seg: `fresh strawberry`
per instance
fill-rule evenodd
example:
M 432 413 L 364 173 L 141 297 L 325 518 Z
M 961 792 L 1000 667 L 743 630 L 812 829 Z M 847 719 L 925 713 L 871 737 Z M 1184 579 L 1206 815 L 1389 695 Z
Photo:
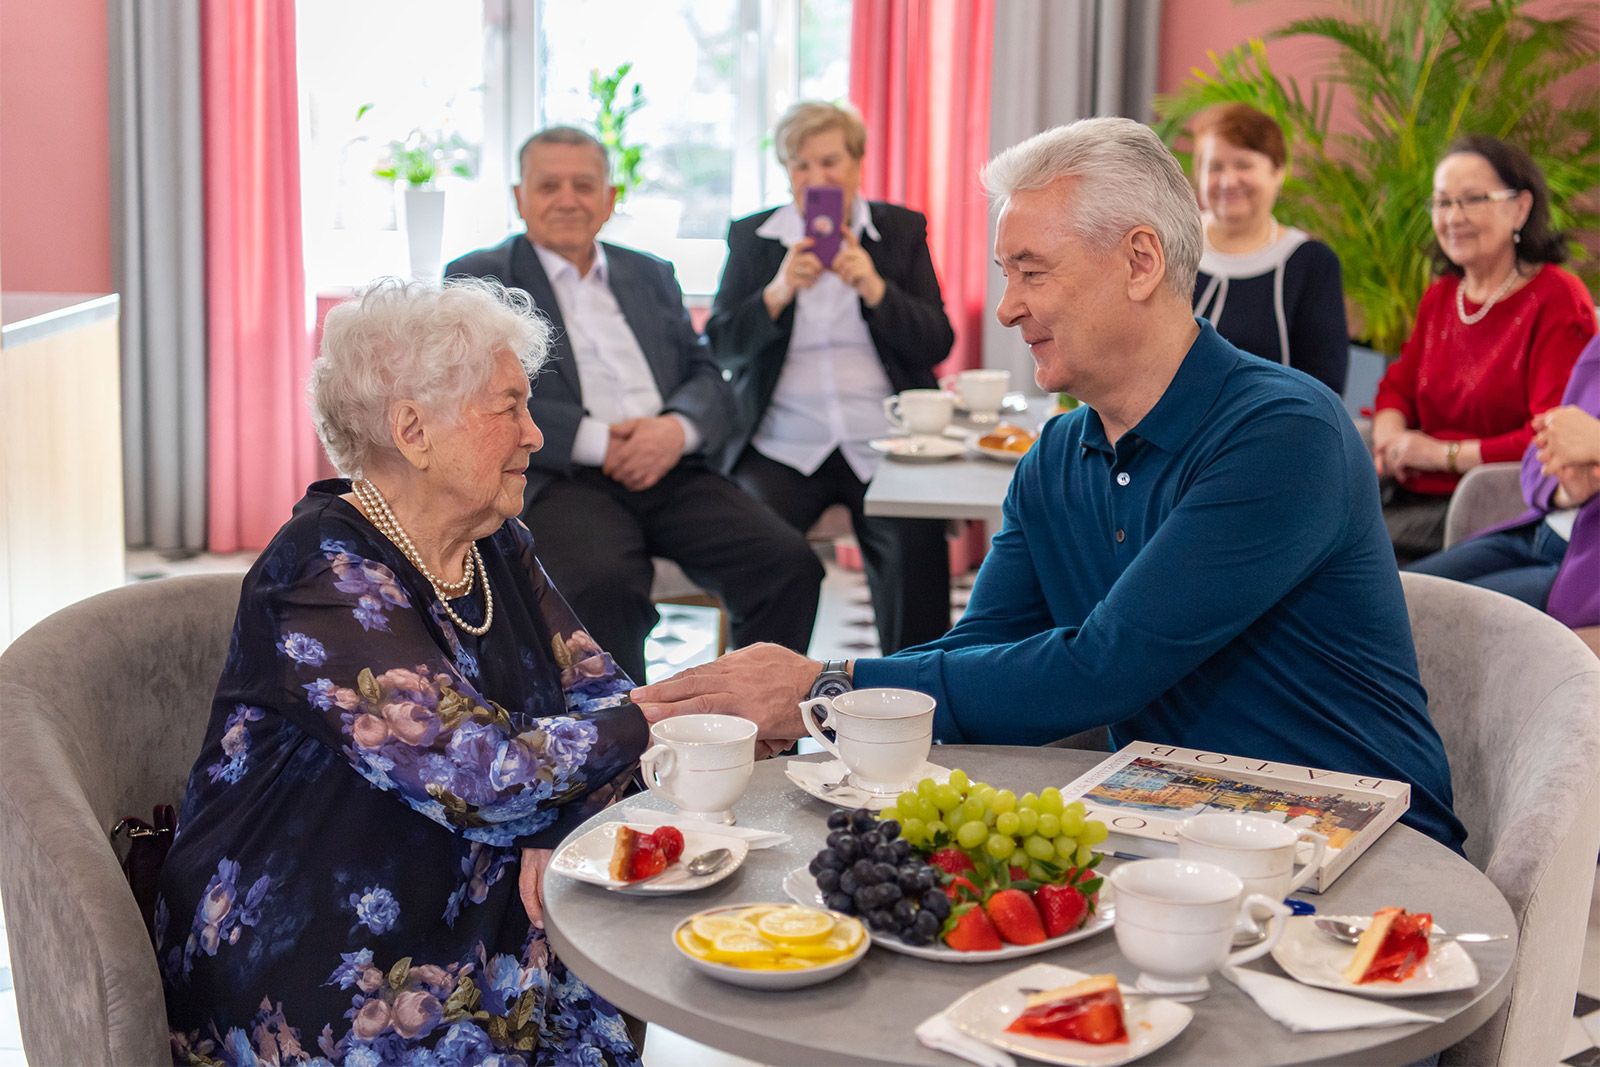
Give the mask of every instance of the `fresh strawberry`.
M 1058 937 L 1078 929 L 1088 916 L 1088 902 L 1079 890 L 1070 886 L 1044 885 L 1033 893 L 1033 901 L 1041 917 L 1046 935 L 1050 938 Z
M 1098 862 L 1098 856 L 1091 864 L 1083 868 L 1069 867 L 1066 872 L 1065 884 L 1076 888 L 1086 900 L 1089 912 L 1095 911 L 1098 903 L 1098 895 L 1104 881 L 1103 877 L 1092 869 Z
M 989 897 L 984 907 L 1000 936 L 1007 942 L 1022 945 L 1036 944 L 1046 939 L 1046 935 L 1039 911 L 1026 893 L 1018 889 L 1002 889 Z
M 657 840 L 651 835 L 640 835 L 637 840 L 636 847 L 631 860 L 630 880 L 635 881 L 661 873 L 666 867 L 668 862 Z
M 1026 868 L 1015 865 L 1010 865 L 1008 869 L 1010 880 L 1014 882 L 1026 880 L 1030 877 L 1030 872 Z
M 684 849 L 684 837 L 680 830 L 672 826 L 661 826 L 650 835 L 656 842 L 669 865 L 677 861 Z
M 959 874 L 951 877 L 944 889 L 946 896 L 953 902 L 964 900 L 981 901 L 982 893 L 975 884 L 964 876 Z
M 976 904 L 964 904 L 956 907 L 944 924 L 942 936 L 945 943 L 957 951 L 994 951 L 1002 948 L 1002 942 L 994 926 L 982 907 Z
M 932 853 L 928 860 L 931 865 L 949 874 L 960 875 L 974 870 L 975 866 L 970 856 L 961 849 L 953 847 L 946 847 L 937 850 Z

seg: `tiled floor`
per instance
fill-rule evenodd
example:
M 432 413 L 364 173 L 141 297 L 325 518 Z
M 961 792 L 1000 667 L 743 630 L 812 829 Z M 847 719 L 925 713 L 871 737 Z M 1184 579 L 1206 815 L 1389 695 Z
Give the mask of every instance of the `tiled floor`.
M 862 575 L 829 564 L 811 654 L 818 658 L 869 656 L 878 652 L 870 604 Z M 1562 1050 L 1563 1063 L 1579 1067 L 1600 1067 L 1600 884 L 1597 880 L 1591 906 L 1577 1001 Z M 663 618 L 646 649 L 652 681 L 713 657 L 715 616 L 709 609 L 673 607 L 663 607 Z M 644 1057 L 645 1067 L 761 1067 L 752 1061 L 713 1050 L 657 1025 L 651 1028 Z M 131 553 L 127 562 L 131 581 L 168 575 L 247 570 L 250 556 L 204 556 L 182 560 L 167 560 L 154 553 Z M 0 918 L 0 1067 L 28 1067 L 21 1049 L 15 995 L 10 985 L 3 918 Z M 952 615 L 959 616 L 970 590 L 970 578 L 957 578 L 952 591 Z

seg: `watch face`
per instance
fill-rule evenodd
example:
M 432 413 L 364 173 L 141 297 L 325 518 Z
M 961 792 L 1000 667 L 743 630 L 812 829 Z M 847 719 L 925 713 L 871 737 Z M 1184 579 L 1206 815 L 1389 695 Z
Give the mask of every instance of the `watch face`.
M 811 694 L 812 698 L 822 697 L 831 698 L 851 691 L 850 683 L 841 679 L 832 677 L 819 680 L 814 686 Z

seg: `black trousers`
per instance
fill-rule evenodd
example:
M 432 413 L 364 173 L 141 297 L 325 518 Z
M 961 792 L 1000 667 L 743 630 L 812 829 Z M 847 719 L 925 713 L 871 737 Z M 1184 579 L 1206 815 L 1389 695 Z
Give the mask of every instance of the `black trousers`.
M 854 533 L 860 545 L 874 608 L 881 652 L 886 655 L 942 636 L 950 627 L 949 557 L 944 520 L 868 517 L 863 505 L 867 484 L 858 479 L 840 451 L 834 451 L 810 477 L 747 446 L 732 475 L 749 494 L 768 505 L 798 531 L 806 531 L 829 505 L 842 504 L 849 509 Z
M 550 481 L 522 514 L 534 537 L 535 551 L 555 585 L 591 635 L 638 684 L 645 683 L 644 641 L 659 618 L 650 596 L 655 555 L 675 561 L 694 582 L 720 598 L 729 614 L 730 638 L 736 647 L 767 640 L 805 654 L 816 617 L 823 568 L 803 536 L 725 477 L 693 458 L 681 462 L 653 487 L 634 493 L 594 468 L 579 468 L 572 477 Z

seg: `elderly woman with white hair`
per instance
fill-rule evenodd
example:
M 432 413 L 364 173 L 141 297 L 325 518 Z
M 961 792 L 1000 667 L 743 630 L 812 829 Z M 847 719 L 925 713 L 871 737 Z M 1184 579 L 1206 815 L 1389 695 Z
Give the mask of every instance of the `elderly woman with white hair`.
M 332 462 L 352 479 L 314 483 L 245 578 L 232 641 L 161 883 L 154 929 L 176 1062 L 375 1063 L 636 1064 L 639 1060 L 621 1015 L 567 972 L 550 951 L 541 928 L 540 885 L 549 851 L 569 830 L 616 796 L 648 740 L 643 716 L 622 698 L 629 681 L 587 635 L 542 571 L 520 513 L 527 460 L 542 439 L 528 412 L 528 379 L 545 357 L 549 329 L 519 294 L 480 280 L 435 287 L 386 280 L 330 313 L 309 388 L 318 433 Z

